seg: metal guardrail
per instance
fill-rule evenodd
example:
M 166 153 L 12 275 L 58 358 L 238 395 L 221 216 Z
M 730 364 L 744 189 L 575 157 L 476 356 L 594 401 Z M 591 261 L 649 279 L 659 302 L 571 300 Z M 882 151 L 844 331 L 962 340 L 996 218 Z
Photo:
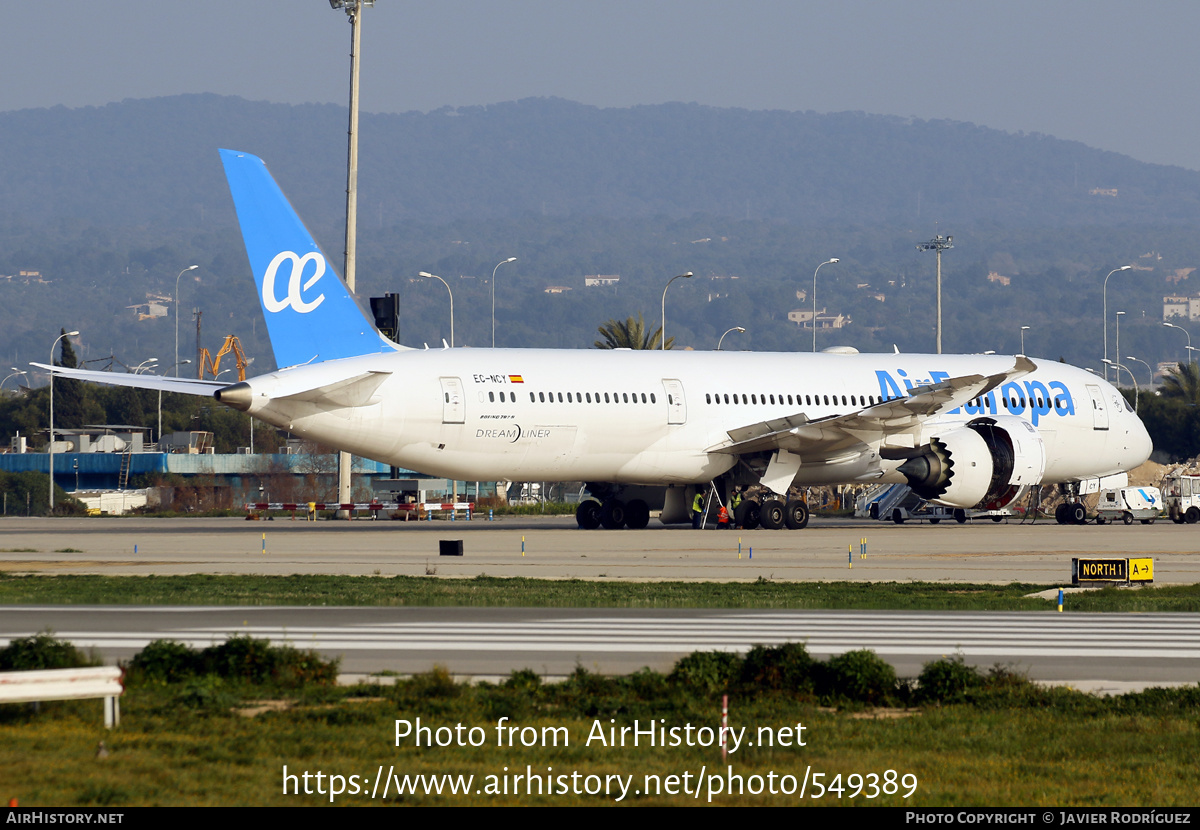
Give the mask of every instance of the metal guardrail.
M 117 667 L 91 667 L 85 668 L 0 672 L 0 703 L 38 702 L 42 701 L 103 698 L 105 727 L 111 729 L 120 724 L 119 697 L 124 692 L 123 671 Z

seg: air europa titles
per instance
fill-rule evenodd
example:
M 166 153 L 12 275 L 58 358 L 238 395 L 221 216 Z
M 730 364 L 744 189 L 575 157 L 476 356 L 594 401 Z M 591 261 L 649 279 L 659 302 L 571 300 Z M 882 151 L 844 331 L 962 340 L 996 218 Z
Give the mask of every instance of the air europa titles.
M 961 407 L 947 413 L 975 415 L 1008 413 L 1022 416 L 1027 410 L 1035 428 L 1040 419 L 1050 414 L 1064 416 L 1076 414 L 1072 396 L 1066 385 L 1060 381 L 1052 381 L 1048 384 L 1037 381 L 1010 381 Z M 914 389 L 939 383 L 950 379 L 949 373 L 942 371 L 934 371 L 924 378 L 910 378 L 905 370 L 899 369 L 894 373 L 882 370 L 876 370 L 881 396 L 884 400 L 904 397 Z

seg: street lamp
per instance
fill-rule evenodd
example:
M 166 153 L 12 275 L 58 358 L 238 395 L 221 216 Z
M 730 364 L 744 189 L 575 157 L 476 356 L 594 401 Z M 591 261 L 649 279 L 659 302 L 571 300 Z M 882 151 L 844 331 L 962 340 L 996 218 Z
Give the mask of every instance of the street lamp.
M 158 362 L 158 360 L 155 356 L 144 361 L 133 368 L 133 374 L 139 374 L 141 373 L 152 365 Z
M 660 350 L 665 350 L 666 339 L 665 326 L 665 299 L 667 290 L 672 282 L 680 278 L 689 278 L 693 277 L 693 273 L 689 271 L 671 278 L 664 288 L 661 305 L 662 321 L 660 332 L 661 338 Z
M 492 348 L 495 349 L 495 290 L 496 272 L 501 265 L 516 261 L 516 257 L 511 257 L 497 264 L 494 269 L 491 286 L 491 305 L 492 339 Z
M 717 350 L 721 350 L 721 346 L 723 342 L 724 337 L 728 334 L 735 331 L 741 333 L 745 333 L 746 329 L 742 327 L 738 326 L 729 329 L 724 332 L 719 340 Z
M 817 277 L 820 267 L 826 264 L 833 264 L 841 261 L 837 258 L 832 258 L 818 265 L 814 271 L 813 288 L 813 310 L 812 317 L 813 337 L 812 350 L 815 354 L 816 348 L 817 310 L 816 292 L 817 286 Z
M 1108 358 L 1107 349 L 1107 303 L 1106 298 L 1107 282 L 1114 272 L 1115 273 L 1132 269 L 1132 265 L 1127 265 L 1111 270 L 1105 278 L 1103 288 L 1103 319 L 1102 319 L 1104 331 L 1104 358 Z M 1107 365 L 1105 371 L 1105 378 L 1107 381 Z
M 1121 357 L 1120 355 L 1119 344 L 1120 317 L 1124 315 L 1125 311 L 1117 311 L 1115 314 L 1116 321 L 1115 352 L 1114 366 L 1119 366 Z
M 191 265 L 181 270 L 177 276 L 174 299 L 175 309 L 175 354 L 176 368 L 179 364 L 179 315 L 180 311 L 179 292 L 180 277 L 186 272 L 198 269 L 199 265 Z
M 1128 360 L 1139 362 L 1146 366 L 1150 375 L 1149 387 L 1152 388 L 1154 384 L 1154 371 L 1148 362 L 1137 358 L 1131 355 L 1125 355 Z
M 1190 332 L 1186 329 L 1180 326 L 1167 322 L 1162 322 L 1163 327 L 1168 327 L 1180 330 L 1184 332 L 1187 338 L 1188 344 L 1188 360 L 1190 365 L 1192 360 L 1191 347 Z
M 49 468 L 49 510 L 52 514 L 54 507 L 54 442 L 55 438 L 54 431 L 54 372 L 52 367 L 50 377 L 49 431 L 50 439 L 48 448 Z M 61 334 L 54 340 L 50 353 L 50 365 L 54 366 L 54 352 L 61 339 L 80 335 L 78 330 Z
M 1031 326 L 1020 326 L 1020 338 L 1021 348 L 1020 352 L 1021 356 L 1025 356 L 1024 337 L 1025 331 L 1030 330 Z
M 157 443 L 161 445 L 162 431 L 162 397 L 163 393 L 161 388 L 158 389 L 158 424 Z M 163 375 L 181 365 L 187 365 L 193 362 L 189 359 L 185 359 L 164 370 Z
M 27 373 L 26 371 L 20 370 L 15 367 L 10 367 L 13 371 L 0 382 L 0 388 L 2 388 L 4 382 L 11 378 L 15 376 L 26 375 Z
M 1138 402 L 1139 398 L 1137 381 L 1132 372 L 1129 368 L 1116 361 L 1105 358 L 1102 362 L 1106 365 L 1106 375 L 1107 373 L 1107 366 L 1111 365 L 1117 368 L 1117 382 L 1119 385 L 1119 373 L 1120 369 L 1125 369 L 1129 374 L 1133 383 L 1135 394 L 1134 409 L 1136 413 L 1138 406 Z
M 455 345 L 454 332 L 454 312 L 453 295 L 449 285 L 444 279 L 439 276 L 426 272 L 419 272 L 419 277 L 436 279 L 442 282 L 447 288 L 450 298 L 450 345 L 452 349 Z
M 936 251 L 937 267 L 936 318 L 937 355 L 942 353 L 942 297 L 941 256 L 943 251 L 953 249 L 952 236 L 939 235 L 927 243 L 917 245 L 917 251 L 932 250 Z

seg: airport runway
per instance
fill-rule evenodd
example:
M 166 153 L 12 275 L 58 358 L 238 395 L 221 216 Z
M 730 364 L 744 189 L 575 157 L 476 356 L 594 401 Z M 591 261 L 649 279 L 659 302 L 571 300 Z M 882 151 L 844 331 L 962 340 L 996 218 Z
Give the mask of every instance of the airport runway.
M 858 520 L 815 520 L 807 531 L 702 531 L 656 527 L 641 531 L 579 531 L 571 518 L 532 517 L 485 522 L 251 522 L 235 519 L 0 519 L 0 572 L 40 574 L 181 574 L 194 573 L 496 576 L 622 580 L 850 580 L 1067 584 L 1072 556 L 1153 556 L 1157 583 L 1200 583 L 1200 527 L 1185 525 L 1078 526 L 1001 524 L 896 525 Z M 578 665 L 604 673 L 633 671 L 644 666 L 666 671 L 679 656 L 698 649 L 745 649 L 757 643 L 804 642 L 819 656 L 870 647 L 893 663 L 901 676 L 916 676 L 923 662 L 959 652 L 976 665 L 1010 664 L 1038 679 L 1112 691 L 1155 684 L 1200 682 L 1200 615 L 989 614 L 735 611 L 641 611 L 625 609 L 0 607 L 0 643 L 48 628 L 84 647 L 96 647 L 107 660 L 126 659 L 152 639 L 171 638 L 202 647 L 239 632 L 342 657 L 344 672 L 417 672 L 441 663 L 458 675 L 497 676 L 527 666 L 550 676 L 567 674 Z M 443 539 L 462 539 L 464 557 L 440 557 L 437 544 Z M 865 537 L 868 558 L 857 557 Z
M 8 518 L 0 520 L 0 571 L 13 573 L 168 574 L 203 573 L 413 575 L 468 577 L 478 575 L 651 581 L 668 580 L 843 580 L 1061 584 L 1069 580 L 1072 556 L 1153 556 L 1157 584 L 1200 583 L 1200 526 L 1158 522 L 1153 525 L 1062 526 L 1055 524 L 894 524 L 859 520 L 815 519 L 806 531 L 724 531 L 654 526 L 642 531 L 579 531 L 571 518 L 532 518 L 467 522 L 308 522 L 287 520 L 252 522 L 236 519 L 40 519 Z M 464 557 L 439 557 L 438 541 L 462 539 Z M 857 552 L 862 538 L 867 540 L 868 557 L 860 561 Z
M 999 663 L 1030 674 L 1032 678 L 1112 691 L 1145 685 L 1200 682 L 1200 616 L 1183 614 L 1122 615 L 1118 614 L 869 612 L 582 609 L 378 608 L 227 608 L 38 606 L 0 609 L 0 644 L 48 626 L 80 647 L 98 650 L 109 662 L 130 657 L 153 639 L 172 639 L 200 649 L 240 633 L 341 658 L 344 673 L 427 671 L 437 663 L 460 675 L 505 676 L 514 669 L 530 668 L 544 675 L 563 676 L 580 666 L 603 673 L 629 673 L 646 666 L 666 672 L 681 655 L 698 650 L 745 651 L 757 644 L 804 642 L 812 654 L 824 657 L 866 647 L 893 663 L 900 677 L 918 675 L 924 662 L 956 654 L 984 669 Z

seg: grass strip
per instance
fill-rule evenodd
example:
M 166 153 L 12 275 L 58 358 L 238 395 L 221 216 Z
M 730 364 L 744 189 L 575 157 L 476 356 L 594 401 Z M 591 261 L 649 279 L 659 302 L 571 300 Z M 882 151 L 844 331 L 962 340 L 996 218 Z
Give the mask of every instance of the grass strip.
M 994 585 L 915 583 L 793 582 L 762 580 L 750 583 L 628 582 L 480 577 L 468 579 L 399 576 L 391 577 L 316 575 L 270 576 L 224 575 L 152 576 L 119 577 L 87 575 L 29 576 L 4 575 L 0 577 L 0 604 L 125 605 L 188 605 L 568 607 L 817 609 L 1001 611 L 1053 609 L 1056 603 L 1027 595 L 1056 587 L 1021 583 Z M 1200 612 L 1200 585 L 1095 590 L 1069 595 L 1066 607 L 1075 612 Z

